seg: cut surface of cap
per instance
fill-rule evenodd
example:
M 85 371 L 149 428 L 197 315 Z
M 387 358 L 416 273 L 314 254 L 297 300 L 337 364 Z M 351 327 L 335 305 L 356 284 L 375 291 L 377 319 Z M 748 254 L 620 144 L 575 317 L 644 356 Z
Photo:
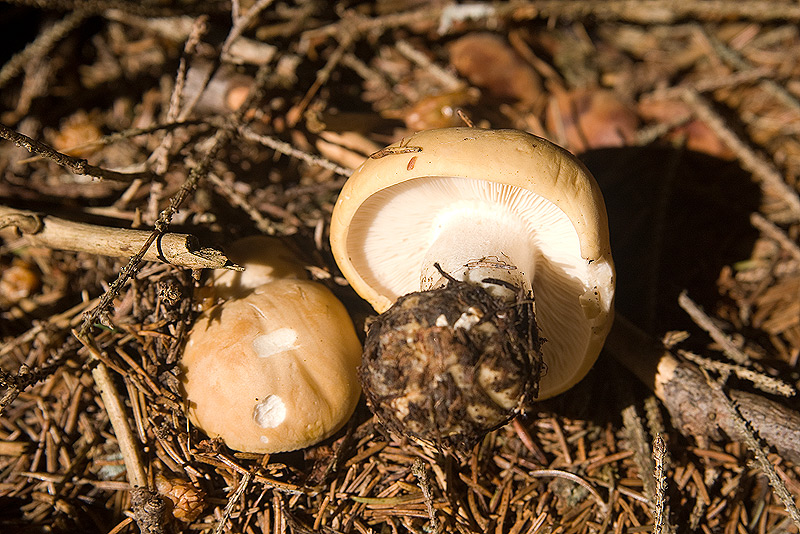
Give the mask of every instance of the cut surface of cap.
M 614 288 L 614 276 L 604 203 L 596 181 L 573 155 L 545 140 L 520 131 L 452 128 L 417 133 L 366 161 L 347 182 L 336 204 L 331 225 L 331 246 L 339 266 L 356 291 L 382 313 L 401 295 L 434 287 L 442 282 L 440 270 L 457 278 L 480 277 L 487 272 L 504 272 L 503 278 L 526 290 L 532 289 L 546 372 L 540 384 L 540 399 L 562 392 L 582 378 L 596 359 L 611 323 Z
M 327 288 L 317 283 L 304 280 L 277 280 L 258 287 L 243 298 L 234 298 L 204 313 L 193 326 L 181 361 L 182 385 L 188 404 L 188 416 L 193 423 L 211 437 L 220 437 L 231 449 L 257 453 L 274 453 L 307 447 L 332 435 L 349 419 L 360 397 L 357 369 L 361 355 L 361 347 L 349 316 L 343 306 Z

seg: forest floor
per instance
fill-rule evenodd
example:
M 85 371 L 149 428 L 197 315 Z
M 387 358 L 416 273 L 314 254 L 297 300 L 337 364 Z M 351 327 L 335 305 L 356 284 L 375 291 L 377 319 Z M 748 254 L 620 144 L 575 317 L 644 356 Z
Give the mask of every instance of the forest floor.
M 91 233 L 125 227 L 152 239 L 174 233 L 193 235 L 203 247 L 221 250 L 234 239 L 255 234 L 282 236 L 300 255 L 309 275 L 329 287 L 346 303 L 360 333 L 371 310 L 348 286 L 331 255 L 327 232 L 333 205 L 347 177 L 368 155 L 418 130 L 474 123 L 478 127 L 520 129 L 550 139 L 580 156 L 604 188 L 620 282 L 617 307 L 689 365 L 703 366 L 711 392 L 724 401 L 736 388 L 796 411 L 800 349 L 800 29 L 800 5 L 792 1 L 551 0 L 502 2 L 262 0 L 215 1 L 17 0 L 0 6 L 0 441 L 0 532 L 282 532 L 629 533 L 641 532 L 764 533 L 799 531 L 800 455 L 792 417 L 774 422 L 788 437 L 786 445 L 752 433 L 734 402 L 726 404 L 744 430 L 738 435 L 692 435 L 649 391 L 605 353 L 581 384 L 486 437 L 470 453 L 457 455 L 416 444 L 383 430 L 363 404 L 338 434 L 306 450 L 270 455 L 238 453 L 207 437 L 187 421 L 181 396 L 179 362 L 186 336 L 207 301 L 202 295 L 211 269 L 225 264 L 225 256 L 176 250 L 170 262 L 143 260 L 132 234 L 102 242 Z M 89 235 L 75 231 L 72 221 L 91 225 Z M 41 224 L 57 229 L 45 240 Z

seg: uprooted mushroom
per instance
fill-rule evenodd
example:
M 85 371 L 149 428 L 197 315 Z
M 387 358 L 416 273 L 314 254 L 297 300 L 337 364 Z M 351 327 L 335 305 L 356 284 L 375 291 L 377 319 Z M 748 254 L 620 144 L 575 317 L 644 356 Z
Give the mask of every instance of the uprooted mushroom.
M 332 248 L 338 264 L 354 289 L 382 314 L 369 327 L 360 375 L 367 399 L 374 412 L 390 428 L 420 439 L 456 446 L 468 445 L 521 412 L 535 399 L 553 396 L 571 387 L 584 376 L 597 358 L 612 321 L 614 278 L 604 203 L 596 182 L 575 157 L 550 142 L 520 131 L 455 128 L 421 132 L 372 156 L 348 180 L 336 204 L 331 227 Z
M 534 401 L 562 393 L 581 379 L 595 361 L 609 333 L 609 351 L 655 390 L 683 432 L 718 438 L 722 433 L 741 439 L 728 406 L 692 365 L 682 362 L 623 319 L 612 325 L 615 280 L 604 202 L 595 180 L 574 156 L 545 140 L 519 131 L 454 128 L 419 132 L 372 155 L 347 181 L 336 204 L 331 223 L 331 245 L 337 262 L 354 289 L 380 313 L 368 329 L 360 377 L 370 407 L 387 428 L 424 441 L 463 448 L 522 412 Z M 800 428 L 800 416 L 783 406 L 759 396 L 733 391 L 731 395 L 762 437 L 788 458 L 800 458 L 800 444 L 791 430 Z

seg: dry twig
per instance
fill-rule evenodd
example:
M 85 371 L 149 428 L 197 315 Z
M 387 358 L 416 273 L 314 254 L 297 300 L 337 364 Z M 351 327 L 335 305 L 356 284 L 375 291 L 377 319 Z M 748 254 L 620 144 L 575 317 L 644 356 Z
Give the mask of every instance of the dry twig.
M 606 343 L 606 349 L 625 365 L 654 391 L 670 413 L 674 427 L 687 435 L 718 440 L 725 436 L 739 440 L 744 439 L 727 409 L 706 383 L 702 373 L 693 364 L 678 360 L 674 355 L 623 318 L 618 316 Z M 763 396 L 736 390 L 730 393 L 742 413 L 763 439 L 791 461 L 800 460 L 800 414 Z
M 661 434 L 657 434 L 653 440 L 654 486 L 654 520 L 653 534 L 666 534 L 674 530 L 668 521 L 668 508 L 666 504 L 667 476 L 667 450 L 665 440 Z
M 208 170 L 221 147 L 233 137 L 234 128 L 224 128 L 217 131 L 210 141 L 210 145 L 203 157 L 196 165 L 192 167 L 186 180 L 178 191 L 172 198 L 169 205 L 160 214 L 154 229 L 140 249 L 131 259 L 101 298 L 96 308 L 88 314 L 80 328 L 79 333 L 85 336 L 96 322 L 99 316 L 119 294 L 122 288 L 129 278 L 134 274 L 148 249 L 164 233 L 177 209 L 196 188 L 199 181 L 207 174 Z M 261 67 L 256 78 L 256 85 L 249 95 L 247 100 L 234 115 L 231 122 L 237 124 L 247 109 L 260 98 L 268 72 L 267 67 Z
M 706 379 L 710 387 L 727 408 L 730 414 L 734 426 L 738 431 L 739 436 L 743 439 L 748 448 L 755 456 L 759 466 L 768 479 L 771 486 L 789 514 L 795 526 L 800 530 L 800 511 L 784 483 L 767 456 L 767 451 L 760 443 L 755 433 L 751 429 L 743 415 L 738 409 L 737 402 L 733 400 L 725 393 L 721 384 L 706 375 Z
M 748 364 L 750 360 L 748 356 L 731 341 L 730 339 L 692 299 L 688 295 L 686 291 L 682 291 L 678 298 L 678 302 L 682 309 L 686 311 L 696 324 L 709 333 L 713 340 L 721 346 L 725 355 L 738 364 Z
M 48 159 L 78 175 L 85 175 L 100 179 L 127 182 L 137 179 L 152 179 L 152 174 L 148 172 L 124 173 L 109 170 L 89 164 L 86 160 L 66 155 L 41 142 L 32 139 L 0 123 L 0 136 L 35 154 Z
M 768 220 L 762 215 L 758 213 L 752 213 L 750 217 L 751 224 L 762 233 L 771 239 L 775 240 L 786 251 L 796 260 L 800 260 L 800 247 L 795 241 L 791 239 L 777 226 Z
M 716 361 L 701 357 L 688 351 L 679 351 L 680 355 L 688 360 L 698 364 L 701 368 L 714 371 L 721 375 L 723 382 L 732 373 L 738 377 L 749 381 L 757 388 L 765 392 L 786 397 L 790 397 L 796 394 L 795 388 L 783 381 L 766 375 L 740 365 L 734 365 L 723 362 Z
M 239 128 L 239 133 L 246 139 L 257 142 L 274 150 L 279 153 L 305 162 L 311 165 L 315 165 L 332 171 L 341 176 L 348 177 L 352 174 L 352 171 L 336 164 L 325 158 L 304 152 L 294 147 L 290 144 L 279 140 L 273 137 L 256 133 L 250 128 L 244 126 Z
M 671 0 L 573 0 L 566 2 L 559 0 L 529 0 L 490 5 L 480 10 L 472 10 L 468 18 L 474 22 L 481 22 L 485 25 L 498 19 L 526 20 L 562 18 L 572 20 L 590 17 L 604 21 L 624 21 L 646 24 L 670 24 L 685 19 L 709 21 L 740 19 L 760 21 L 783 20 L 800 20 L 800 7 L 775 3 L 768 0 L 746 0 L 734 3 L 723 0 L 693 0 L 677 3 Z M 437 26 L 438 21 L 448 15 L 448 5 L 437 5 L 371 18 L 339 21 L 326 26 L 307 31 L 303 38 L 312 39 L 341 35 L 344 26 L 360 34 L 371 33 L 424 23 Z
M 147 231 L 110 227 L 70 221 L 52 216 L 0 206 L 0 228 L 14 226 L 25 236 L 25 240 L 29 245 L 115 257 L 130 257 L 134 251 L 142 249 L 151 236 L 151 232 Z M 241 270 L 226 257 L 222 251 L 214 248 L 200 247 L 197 238 L 188 234 L 164 233 L 159 235 L 145 251 L 141 257 L 142 261 L 162 261 L 176 266 L 194 269 L 217 269 L 221 268 Z

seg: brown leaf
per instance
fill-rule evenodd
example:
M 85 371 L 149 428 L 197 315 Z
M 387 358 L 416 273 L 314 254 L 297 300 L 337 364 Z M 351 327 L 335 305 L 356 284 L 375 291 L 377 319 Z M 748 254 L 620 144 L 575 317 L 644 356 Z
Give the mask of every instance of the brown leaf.
M 451 43 L 449 47 L 451 65 L 474 85 L 485 89 L 494 97 L 516 100 L 526 104 L 534 103 L 541 95 L 542 87 L 539 75 L 517 55 L 505 39 L 490 33 L 478 33 L 467 35 Z
M 547 111 L 546 122 L 548 130 L 554 133 L 559 140 L 565 143 L 568 149 L 578 152 L 582 152 L 591 148 L 617 147 L 624 146 L 632 141 L 638 125 L 638 118 L 633 109 L 612 92 L 608 90 L 593 88 L 586 88 L 569 91 L 557 90 L 551 98 Z

